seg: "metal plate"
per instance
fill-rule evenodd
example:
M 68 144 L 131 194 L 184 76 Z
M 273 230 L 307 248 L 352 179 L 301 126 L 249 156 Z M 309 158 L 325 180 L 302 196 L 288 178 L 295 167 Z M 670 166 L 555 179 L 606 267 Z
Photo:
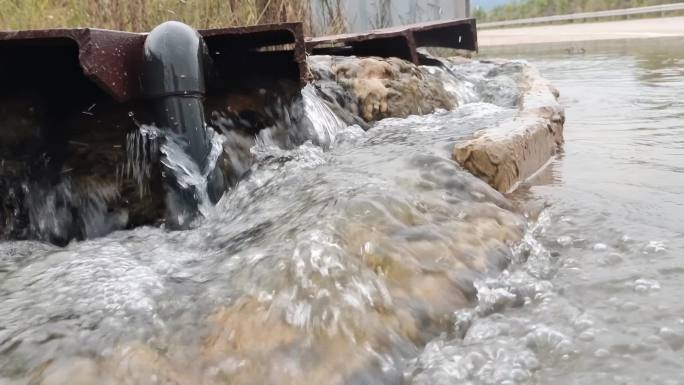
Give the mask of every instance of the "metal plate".
M 83 74 L 118 102 L 123 102 L 141 97 L 140 80 L 142 52 L 146 34 L 86 28 L 78 29 L 61 29 L 0 32 L 0 71 L 11 69 L 16 72 L 23 68 L 19 65 L 12 66 L 12 61 L 19 62 L 25 58 L 17 57 L 29 53 L 32 61 L 40 61 L 45 67 L 57 62 L 68 62 L 75 54 Z M 301 23 L 281 23 L 248 27 L 201 30 L 200 33 L 205 39 L 213 56 L 216 52 L 235 51 L 237 57 L 245 52 L 263 48 L 287 45 L 290 49 L 283 52 L 297 65 L 299 80 L 304 81 L 307 75 L 303 28 Z M 6 76 L 21 77 L 31 77 L 30 73 L 14 73 Z
M 365 33 L 344 34 L 311 38 L 306 39 L 307 50 L 313 54 L 335 54 L 365 56 L 399 57 L 419 64 L 418 47 L 439 47 L 477 51 L 477 36 L 475 19 L 460 19 L 456 20 L 431 22 L 375 30 Z

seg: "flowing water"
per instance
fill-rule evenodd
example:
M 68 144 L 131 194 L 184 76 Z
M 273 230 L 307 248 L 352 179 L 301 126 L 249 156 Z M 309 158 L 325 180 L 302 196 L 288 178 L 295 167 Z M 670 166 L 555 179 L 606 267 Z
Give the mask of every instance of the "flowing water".
M 263 130 L 252 149 L 253 163 L 245 177 L 206 216 L 199 227 L 178 233 L 148 226 L 58 248 L 41 242 L 3 242 L 0 248 L 0 384 L 576 384 L 684 384 L 684 306 L 679 299 L 684 294 L 683 179 L 684 54 L 667 45 L 636 52 L 613 50 L 576 56 L 562 55 L 529 58 L 559 88 L 567 110 L 565 150 L 541 173 L 510 197 L 502 196 L 449 160 L 454 143 L 513 115 L 517 90 L 505 70 L 486 77 L 489 64 L 457 69 L 448 87 L 465 104 L 451 111 L 440 111 L 427 116 L 384 120 L 367 132 L 356 126 L 345 127 L 308 87 L 304 92 L 304 110 L 311 123 L 305 144 L 284 146 L 277 140 L 279 127 Z
M 601 384 L 684 384 L 684 251 L 684 51 L 679 40 L 644 40 L 587 47 L 584 54 L 525 55 L 561 92 L 561 102 L 567 109 L 564 152 L 525 189 L 516 194 L 515 199 L 550 203 L 536 238 L 551 254 L 556 271 L 548 280 L 549 290 L 541 293 L 535 305 L 504 313 L 490 323 L 489 335 L 517 335 L 520 324 L 549 326 L 563 335 L 570 350 L 560 356 L 549 355 L 541 360 L 534 380 L 539 383 Z

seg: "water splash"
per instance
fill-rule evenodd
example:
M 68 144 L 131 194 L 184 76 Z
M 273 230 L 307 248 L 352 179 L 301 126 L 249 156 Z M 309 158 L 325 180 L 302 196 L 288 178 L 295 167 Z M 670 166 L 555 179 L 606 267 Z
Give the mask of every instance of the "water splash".
M 274 124 L 270 127 L 262 129 L 258 134 L 256 140 L 257 146 L 267 148 L 291 148 L 309 141 L 325 149 L 329 149 L 334 142 L 338 132 L 346 127 L 345 123 L 334 113 L 317 92 L 316 88 L 309 84 L 302 89 L 301 96 L 287 103 L 280 101 L 269 107 L 268 113 Z
M 215 169 L 222 154 L 226 137 L 219 134 L 210 127 L 206 127 L 207 133 L 212 146 L 202 169 L 185 151 L 186 145 L 185 138 L 174 133 L 163 131 L 152 125 L 139 125 L 139 129 L 128 134 L 126 140 L 126 147 L 127 157 L 122 177 L 134 180 L 138 185 L 140 198 L 149 193 L 153 171 L 158 164 L 163 166 L 162 177 L 167 173 L 171 173 L 167 177 L 182 191 L 187 194 L 195 201 L 200 215 L 206 217 L 210 212 L 213 205 L 210 199 L 208 188 L 210 175 Z M 176 202 L 170 194 L 167 198 L 167 207 L 174 219 L 180 226 L 184 226 L 196 218 L 195 214 L 186 209 L 180 202 Z
M 453 71 L 445 61 L 443 67 L 429 66 L 425 66 L 421 67 L 421 70 L 431 75 L 436 76 L 441 80 L 445 90 L 446 90 L 457 103 L 457 105 L 461 106 L 466 104 L 480 101 L 476 87 L 478 79 L 476 79 L 462 75 L 460 71 Z
M 162 132 L 154 126 L 144 125 L 139 125 L 139 129 L 128 133 L 126 137 L 126 162 L 123 171 L 124 173 L 123 178 L 130 178 L 137 182 L 139 189 L 139 196 L 144 196 L 149 190 L 153 167 L 159 162 L 160 141 L 163 136 Z
M 207 132 L 211 145 L 210 153 L 207 155 L 205 164 L 202 169 L 190 156 L 185 150 L 184 138 L 172 133 L 166 133 L 164 142 L 160 149 L 161 157 L 161 163 L 167 172 L 171 172 L 174 181 L 181 190 L 189 192 L 197 203 L 198 210 L 203 217 L 207 217 L 211 212 L 213 205 L 209 197 L 208 187 L 210 175 L 216 168 L 217 162 L 223 151 L 223 144 L 226 138 L 215 131 L 210 127 L 206 127 Z M 182 210 L 177 210 L 173 206 L 175 202 L 166 202 L 168 207 L 176 216 L 179 225 L 184 226 L 194 217 L 193 213 Z
M 108 204 L 119 197 L 119 192 L 117 186 L 92 179 L 87 179 L 75 181 L 69 177 L 64 177 L 55 185 L 48 186 L 40 183 L 26 183 L 28 213 L 30 221 L 31 231 L 37 238 L 60 244 L 66 243 L 75 233 L 78 238 L 84 239 L 93 238 L 105 235 L 115 230 L 124 228 L 128 220 L 126 211 L 110 212 Z
M 303 88 L 302 93 L 304 104 L 305 114 L 312 126 L 311 138 L 315 144 L 325 148 L 332 146 L 339 131 L 347 126 L 330 108 L 316 92 L 316 90 L 310 83 Z
M 521 70 L 527 63 L 522 61 L 511 61 L 504 63 L 498 63 L 494 61 L 478 61 L 454 62 L 442 61 L 442 67 L 420 67 L 423 71 L 439 77 L 443 84 L 446 91 L 453 96 L 459 105 L 478 102 L 490 103 L 501 107 L 514 108 L 518 106 L 522 93 L 519 84 Z
M 537 239 L 546 229 L 550 221 L 548 212 L 543 212 L 537 221 L 528 227 L 522 241 L 513 248 L 513 264 L 497 277 L 487 277 L 474 283 L 477 293 L 478 302 L 474 308 L 458 310 L 455 314 L 455 327 L 463 335 L 453 339 L 445 335 L 429 343 L 414 362 L 414 373 L 411 384 L 448 384 L 464 382 L 469 384 L 488 385 L 498 384 L 521 385 L 533 383 L 536 373 L 551 361 L 560 361 L 577 352 L 573 340 L 565 331 L 547 325 L 540 320 L 515 315 L 505 310 L 537 302 L 545 303 L 555 296 L 553 284 L 540 276 L 540 271 L 551 272 L 553 263 L 548 257 L 549 252 Z

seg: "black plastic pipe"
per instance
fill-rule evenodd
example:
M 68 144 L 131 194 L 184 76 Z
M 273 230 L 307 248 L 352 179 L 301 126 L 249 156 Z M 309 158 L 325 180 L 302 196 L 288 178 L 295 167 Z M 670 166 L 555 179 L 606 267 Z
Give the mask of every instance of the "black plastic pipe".
M 206 89 L 205 84 L 205 69 L 211 62 L 206 45 L 198 32 L 189 26 L 179 22 L 171 21 L 161 24 L 153 29 L 146 39 L 144 46 L 144 66 L 142 82 L 144 95 L 154 101 L 155 115 L 155 124 L 181 140 L 183 151 L 203 170 L 210 166 L 207 158 L 211 151 L 212 145 L 205 119 L 203 100 Z M 170 171 L 165 177 L 165 182 L 174 202 L 167 202 L 167 206 L 173 206 L 174 210 L 184 211 L 183 216 L 195 215 L 198 207 L 198 194 L 179 185 Z M 216 203 L 225 189 L 225 183 L 222 172 L 217 168 L 209 173 L 207 189 L 212 203 Z M 185 227 L 185 223 L 175 223 L 179 213 L 169 213 L 171 227 Z

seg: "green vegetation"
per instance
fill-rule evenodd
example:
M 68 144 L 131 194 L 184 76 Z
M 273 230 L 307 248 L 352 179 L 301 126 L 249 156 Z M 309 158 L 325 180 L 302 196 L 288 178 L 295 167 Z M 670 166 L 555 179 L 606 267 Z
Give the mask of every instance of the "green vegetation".
M 670 1 L 656 0 L 523 0 L 496 7 L 489 11 L 485 11 L 479 8 L 474 11 L 474 17 L 481 22 L 518 19 L 577 13 L 636 7 L 679 2 L 674 0 Z
M 132 31 L 147 31 L 162 22 L 171 19 L 181 21 L 198 28 L 206 28 L 270 23 L 290 21 L 305 21 L 307 33 L 311 33 L 311 1 L 320 1 L 325 12 L 334 20 L 326 25 L 326 29 L 317 33 L 340 32 L 345 26 L 340 17 L 340 0 L 0 0 L 0 30 L 10 30 L 77 27 L 93 27 Z

